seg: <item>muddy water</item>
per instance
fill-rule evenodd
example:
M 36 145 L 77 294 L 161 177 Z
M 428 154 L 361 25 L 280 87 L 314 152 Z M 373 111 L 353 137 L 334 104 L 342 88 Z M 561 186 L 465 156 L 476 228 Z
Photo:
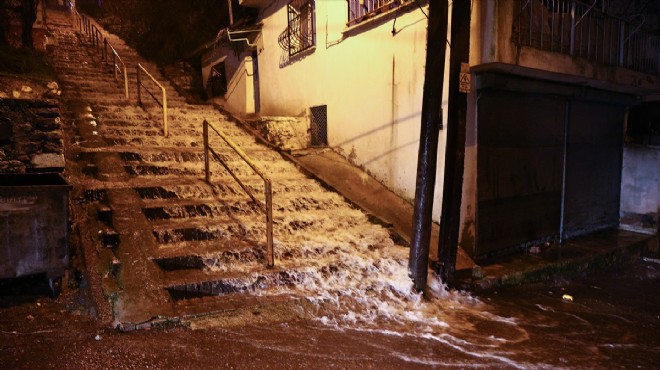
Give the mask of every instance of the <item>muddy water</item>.
M 340 316 L 347 310 L 327 311 L 327 319 L 304 320 L 226 328 L 208 327 L 195 330 L 178 328 L 122 333 L 98 325 L 86 312 L 84 296 L 75 291 L 67 292 L 54 301 L 37 291 L 27 293 L 23 287 L 0 293 L 0 362 L 2 368 L 81 368 L 90 369 L 165 368 L 198 369 L 207 368 L 246 369 L 429 369 L 435 368 L 570 369 L 660 369 L 660 293 L 657 288 L 660 281 L 660 264 L 645 262 L 625 271 L 577 278 L 570 282 L 561 280 L 539 285 L 523 287 L 474 296 L 463 293 L 448 293 L 436 301 L 411 303 L 438 314 L 438 321 L 426 325 L 385 316 L 354 320 Z M 561 298 L 568 293 L 573 297 L 572 303 Z M 44 283 L 42 291 L 48 292 Z
M 389 368 L 484 368 L 549 369 L 660 368 L 660 293 L 657 287 L 660 280 L 660 264 L 643 263 L 632 269 L 610 275 L 598 275 L 580 278 L 572 282 L 560 280 L 544 284 L 492 292 L 478 297 L 464 293 L 450 292 L 441 289 L 436 298 L 427 301 L 408 298 L 393 299 L 384 295 L 380 302 L 367 294 L 361 304 L 374 310 L 342 306 L 342 299 L 335 303 L 337 310 L 330 310 L 313 324 L 282 324 L 262 329 L 254 328 L 229 331 L 235 336 L 263 350 L 273 350 L 287 354 L 326 357 L 329 350 L 339 360 L 354 359 L 369 353 L 366 363 L 383 357 L 391 359 Z M 562 298 L 568 294 L 573 301 Z M 325 348 L 331 342 L 332 348 Z
M 299 247 L 289 250 L 285 244 L 279 245 L 280 250 L 296 255 L 295 262 L 279 261 L 285 269 L 290 264 L 295 293 L 305 297 L 315 309 L 311 314 L 312 324 L 281 325 L 276 327 L 243 329 L 232 332 L 264 350 L 274 350 L 301 355 L 310 351 L 309 335 L 312 331 L 327 338 L 321 341 L 336 341 L 340 352 L 350 354 L 354 349 L 344 347 L 344 343 L 364 337 L 358 351 L 382 353 L 411 367 L 506 368 L 571 368 L 660 368 L 660 293 L 657 287 L 660 276 L 660 265 L 648 261 L 632 270 L 618 275 L 585 277 L 573 283 L 559 280 L 547 284 L 476 295 L 449 290 L 435 277 L 430 277 L 430 288 L 426 299 L 414 293 L 406 269 L 407 256 L 401 248 L 388 243 L 386 237 L 373 230 L 362 230 L 360 241 L 363 245 L 346 247 L 340 242 L 334 243 L 332 237 L 325 237 L 323 241 L 303 241 Z M 265 295 L 291 292 L 291 286 L 282 287 L 282 280 L 263 283 L 262 290 L 252 293 Z M 214 326 L 211 321 L 196 327 L 207 329 Z M 342 231 L 337 229 L 337 240 L 343 240 Z M 288 338 L 282 343 L 280 336 Z

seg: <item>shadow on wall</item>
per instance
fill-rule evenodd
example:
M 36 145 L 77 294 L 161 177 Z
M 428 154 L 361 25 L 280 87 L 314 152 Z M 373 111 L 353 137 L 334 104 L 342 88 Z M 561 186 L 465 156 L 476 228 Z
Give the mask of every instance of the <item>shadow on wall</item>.
M 392 128 L 393 126 L 398 125 L 412 118 L 421 117 L 421 110 L 407 116 L 398 119 L 390 123 L 384 124 L 379 126 L 336 144 L 335 147 L 340 148 L 340 149 L 359 140 L 375 134 L 380 131 Z M 359 163 L 362 165 L 368 165 L 383 159 L 383 158 L 412 145 L 419 143 L 419 137 L 413 140 L 391 149 L 364 161 Z M 354 151 L 353 152 L 352 156 L 355 156 Z
M 412 114 L 400 118 L 392 122 L 387 123 L 377 127 L 358 135 L 346 140 L 342 142 L 337 143 L 336 146 L 343 146 L 351 143 L 376 133 L 377 132 L 391 127 L 395 125 L 401 124 L 402 122 L 412 118 L 421 116 L 421 111 L 417 111 Z

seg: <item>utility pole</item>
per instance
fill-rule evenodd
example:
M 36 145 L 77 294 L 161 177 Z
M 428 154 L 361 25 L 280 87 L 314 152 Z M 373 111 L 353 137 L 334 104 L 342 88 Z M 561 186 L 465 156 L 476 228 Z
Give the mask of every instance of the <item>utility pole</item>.
M 425 73 L 421 119 L 420 139 L 418 157 L 416 185 L 413 219 L 413 226 L 409 258 L 409 274 L 413 281 L 415 290 L 421 293 L 426 286 L 428 269 L 429 249 L 432 221 L 433 194 L 435 185 L 439 132 L 442 127 L 442 111 L 441 107 L 444 77 L 448 16 L 448 0 L 431 0 L 429 4 L 429 17 L 428 22 Z
M 467 96 L 470 89 L 469 54 L 471 6 L 471 0 L 454 0 L 452 4 L 451 42 L 449 74 L 449 87 L 447 137 L 442 208 L 440 229 L 441 233 L 438 246 L 439 272 L 443 281 L 450 286 L 453 284 L 456 265 L 456 257 L 457 253 L 464 168 L 466 128 Z

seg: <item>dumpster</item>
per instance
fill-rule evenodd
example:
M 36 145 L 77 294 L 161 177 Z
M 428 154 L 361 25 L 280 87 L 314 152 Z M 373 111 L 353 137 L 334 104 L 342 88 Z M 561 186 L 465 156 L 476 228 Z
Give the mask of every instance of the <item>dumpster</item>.
M 59 294 L 61 279 L 69 262 L 68 245 L 68 195 L 71 187 L 58 173 L 44 173 L 40 174 L 0 174 L 0 279 L 7 279 L 36 274 L 46 274 L 53 295 Z

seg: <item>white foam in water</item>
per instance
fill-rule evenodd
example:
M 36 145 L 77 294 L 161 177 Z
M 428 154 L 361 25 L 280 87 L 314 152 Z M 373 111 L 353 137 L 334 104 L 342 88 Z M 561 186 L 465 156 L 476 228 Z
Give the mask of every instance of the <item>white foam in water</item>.
M 488 305 L 467 293 L 448 289 L 438 277 L 431 276 L 428 282 L 428 299 L 414 292 L 412 282 L 408 274 L 408 249 L 394 245 L 387 231 L 377 225 L 363 224 L 338 229 L 329 236 L 316 235 L 312 232 L 299 235 L 287 235 L 288 241 L 277 240 L 275 249 L 278 255 L 277 266 L 295 277 L 294 287 L 282 285 L 275 281 L 268 281 L 257 294 L 292 294 L 307 297 L 318 309 L 318 321 L 324 325 L 341 329 L 348 329 L 429 340 L 442 345 L 464 357 L 472 358 L 475 362 L 518 368 L 540 367 L 514 361 L 515 354 L 505 349 L 507 343 L 515 343 L 528 339 L 527 331 L 518 326 L 515 319 L 496 315 L 489 312 Z M 421 364 L 449 366 L 453 364 L 401 353 L 401 359 Z M 330 221 L 345 225 L 347 214 L 333 214 Z M 285 255 L 294 257 L 282 259 Z

